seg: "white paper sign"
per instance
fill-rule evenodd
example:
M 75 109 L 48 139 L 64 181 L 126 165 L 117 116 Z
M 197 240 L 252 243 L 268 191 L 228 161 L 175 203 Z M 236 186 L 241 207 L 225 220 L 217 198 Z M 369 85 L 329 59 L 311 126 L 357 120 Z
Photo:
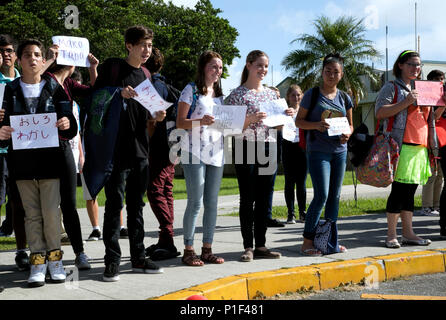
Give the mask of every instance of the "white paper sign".
M 289 117 L 289 121 L 285 123 L 283 127 L 282 132 L 283 139 L 284 139 L 291 142 L 296 143 L 300 141 L 299 132 L 299 128 L 295 127 L 295 122 L 293 118 Z
M 3 107 L 2 105 L 3 103 L 4 93 L 6 85 L 5 83 L 0 83 L 0 109 L 4 108 Z
M 10 122 L 11 126 L 14 130 L 11 135 L 12 139 L 12 145 L 14 150 L 58 147 L 59 145 L 58 130 L 56 126 L 57 118 L 56 113 L 43 113 L 41 114 L 30 114 L 26 115 L 10 116 Z
M 285 99 L 278 99 L 263 103 L 259 105 L 259 110 L 266 113 L 267 117 L 262 120 L 264 124 L 270 127 L 274 127 L 279 126 L 285 124 L 288 120 L 289 116 L 285 114 L 285 110 L 289 107 L 288 106 Z
M 90 67 L 90 64 L 88 60 L 88 56 L 90 52 L 89 43 L 88 39 L 84 38 L 67 36 L 53 36 L 52 39 L 53 43 L 58 45 L 59 47 L 57 60 L 57 64 L 62 65 L 74 66 L 85 67 Z
M 159 95 L 157 91 L 152 84 L 149 79 L 147 79 L 141 83 L 134 89 L 139 96 L 134 97 L 133 99 L 139 102 L 142 106 L 148 110 L 153 118 L 157 111 L 162 111 L 167 109 L 174 103 L 167 102 Z
M 230 129 L 234 130 L 234 134 L 240 133 L 242 132 L 246 116 L 247 106 L 225 105 L 214 105 L 212 111 L 212 115 L 215 119 L 215 121 L 209 128 L 220 130 Z
M 351 133 L 351 129 L 347 118 L 345 117 L 336 117 L 334 118 L 328 118 L 324 120 L 330 125 L 330 126 L 328 130 L 327 131 L 329 136 L 335 136 L 343 134 L 349 134 Z

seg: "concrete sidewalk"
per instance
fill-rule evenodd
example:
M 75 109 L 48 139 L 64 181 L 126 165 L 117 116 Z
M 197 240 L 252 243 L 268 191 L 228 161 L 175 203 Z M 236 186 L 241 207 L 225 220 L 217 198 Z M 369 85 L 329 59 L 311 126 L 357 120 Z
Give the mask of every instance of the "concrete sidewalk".
M 439 232 L 438 217 L 414 216 L 414 228 L 417 234 L 432 240 L 432 244 L 428 247 L 404 246 L 399 249 L 388 249 L 384 247 L 387 226 L 385 214 L 376 214 L 344 218 L 340 218 L 338 223 L 340 243 L 348 248 L 349 252 L 314 258 L 299 255 L 304 223 L 299 223 L 279 228 L 270 228 L 267 232 L 267 246 L 282 253 L 282 258 L 277 260 L 255 260 L 249 263 L 238 262 L 243 249 L 238 217 L 223 216 L 224 214 L 238 210 L 239 196 L 224 196 L 219 198 L 219 215 L 214 240 L 213 251 L 225 258 L 224 265 L 206 265 L 202 267 L 189 267 L 182 264 L 180 258 L 157 262 L 164 268 L 164 274 L 153 275 L 132 273 L 129 258 L 129 247 L 128 240 L 120 240 L 123 257 L 120 268 L 120 281 L 113 283 L 102 282 L 104 247 L 102 241 L 90 242 L 85 243 L 85 251 L 91 259 L 92 270 L 78 272 L 74 267 L 74 256 L 71 246 L 64 246 L 64 264 L 68 272 L 73 271 L 72 280 L 63 284 L 47 283 L 44 287 L 32 289 L 27 288 L 28 272 L 17 272 L 14 262 L 15 252 L 0 252 L 0 286 L 6 288 L 0 294 L 0 300 L 19 299 L 33 300 L 38 299 L 88 300 L 107 299 L 133 299 L 138 300 L 157 297 L 218 279 L 236 275 L 319 264 L 400 253 L 409 255 L 413 252 L 446 248 L 446 241 L 440 239 Z M 148 246 L 157 242 L 158 232 L 158 224 L 148 204 L 144 209 L 146 237 L 144 245 Z M 183 251 L 182 226 L 182 219 L 187 200 L 176 200 L 175 205 L 175 243 L 179 251 Z M 390 193 L 390 188 L 382 189 L 359 185 L 357 194 L 361 197 L 385 197 Z M 84 240 L 92 230 L 85 209 L 79 209 Z M 200 253 L 202 232 L 201 213 L 197 222 L 195 241 L 196 252 Z M 349 199 L 353 198 L 353 186 L 344 186 L 342 190 L 342 199 Z M 285 205 L 283 192 L 276 192 L 274 196 L 274 205 Z M 308 193 L 308 201 L 312 200 L 312 189 Z M 103 208 L 100 208 L 100 221 L 102 222 Z

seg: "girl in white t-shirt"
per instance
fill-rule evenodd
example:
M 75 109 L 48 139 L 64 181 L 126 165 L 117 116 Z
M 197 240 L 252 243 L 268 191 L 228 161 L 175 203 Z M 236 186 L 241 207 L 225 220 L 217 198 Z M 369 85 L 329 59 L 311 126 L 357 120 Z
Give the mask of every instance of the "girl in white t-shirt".
M 184 264 L 191 266 L 203 266 L 205 262 L 219 264 L 223 263 L 224 259 L 213 254 L 211 249 L 216 222 L 218 197 L 224 166 L 223 136 L 220 132 L 207 128 L 215 121 L 212 115 L 212 105 L 222 104 L 222 90 L 220 86 L 220 78 L 223 70 L 221 57 L 217 52 L 207 51 L 200 56 L 198 63 L 198 70 L 195 84 L 188 84 L 184 89 L 179 99 L 177 119 L 177 128 L 187 130 L 189 139 L 182 139 L 182 165 L 186 182 L 188 198 L 187 205 L 183 220 L 183 226 L 185 250 L 182 260 Z M 202 253 L 200 257 L 196 255 L 193 246 L 196 220 L 199 213 L 202 201 L 204 203 L 203 226 L 203 242 Z

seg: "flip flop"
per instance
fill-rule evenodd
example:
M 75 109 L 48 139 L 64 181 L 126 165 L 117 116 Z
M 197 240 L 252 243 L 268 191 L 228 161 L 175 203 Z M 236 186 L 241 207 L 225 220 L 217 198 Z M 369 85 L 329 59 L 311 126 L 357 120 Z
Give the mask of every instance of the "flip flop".
M 310 249 L 301 250 L 300 253 L 305 256 L 318 257 L 322 256 L 322 253 L 318 250 L 314 248 L 308 248 Z

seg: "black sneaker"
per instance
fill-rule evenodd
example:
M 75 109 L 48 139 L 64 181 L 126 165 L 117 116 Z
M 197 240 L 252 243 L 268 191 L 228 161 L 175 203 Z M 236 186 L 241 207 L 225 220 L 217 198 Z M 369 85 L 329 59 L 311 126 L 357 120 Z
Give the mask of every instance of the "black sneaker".
M 13 231 L 9 232 L 3 228 L 0 227 L 0 237 L 12 237 L 12 232 Z
M 149 258 L 145 258 L 145 259 L 140 260 L 137 262 L 132 262 L 132 268 L 133 272 L 142 273 L 155 274 L 159 274 L 164 272 L 164 270 L 152 262 Z
M 299 221 L 301 222 L 305 222 L 306 216 L 306 212 L 300 212 L 299 215 Z
M 154 261 L 156 261 L 165 260 L 177 257 L 177 256 L 182 255 L 181 254 L 174 245 L 170 246 L 161 246 L 158 244 L 154 244 L 145 249 L 145 255 Z
M 285 224 L 284 224 L 280 222 L 276 219 L 268 219 L 267 223 L 267 227 L 285 227 Z
M 126 228 L 121 228 L 120 233 L 120 239 L 128 239 L 129 235 L 128 234 L 128 229 Z
M 119 264 L 117 263 L 113 263 L 108 264 L 105 266 L 105 270 L 103 276 L 103 281 L 108 282 L 115 282 L 119 280 Z
M 94 229 L 90 235 L 87 241 L 97 241 L 102 239 L 101 231 L 97 229 Z
M 30 263 L 28 254 L 24 251 L 18 251 L 16 254 L 15 261 L 19 271 L 26 271 L 30 270 Z

